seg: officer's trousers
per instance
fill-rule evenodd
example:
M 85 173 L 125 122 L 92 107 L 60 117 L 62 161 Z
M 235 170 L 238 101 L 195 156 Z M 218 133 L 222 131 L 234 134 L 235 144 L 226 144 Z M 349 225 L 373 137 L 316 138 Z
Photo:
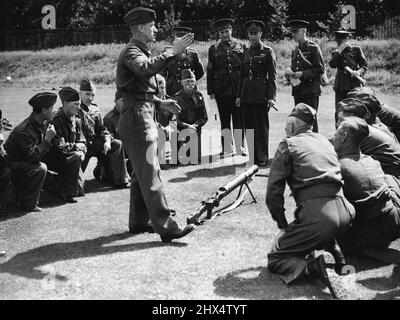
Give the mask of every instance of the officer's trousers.
M 240 105 L 245 111 L 245 118 L 246 130 L 254 130 L 254 146 L 248 145 L 249 151 L 250 161 L 252 162 L 252 158 L 254 155 L 254 163 L 267 163 L 269 156 L 268 150 L 269 136 L 269 123 L 268 108 L 265 103 L 257 104 L 252 104 L 244 103 Z
M 18 203 L 25 208 L 31 209 L 38 205 L 40 193 L 43 184 L 46 176 L 47 170 L 46 164 L 41 162 L 35 163 L 24 161 L 12 161 L 10 165 L 11 169 L 12 177 L 12 184 L 13 184 L 17 199 L 17 203 Z
M 316 112 L 318 112 L 319 100 L 319 96 L 313 95 L 296 95 L 294 96 L 295 104 L 296 105 L 299 103 L 304 103 L 315 109 Z M 317 114 L 316 116 L 313 127 L 313 132 L 318 132 L 318 127 Z
M 163 235 L 173 233 L 179 228 L 177 224 L 170 216 L 170 210 L 167 203 L 163 184 L 160 175 L 161 171 L 157 155 L 157 145 L 158 135 L 157 128 L 154 118 L 154 101 L 138 101 L 128 95 L 124 95 L 124 104 L 119 123 L 118 130 L 132 165 L 133 169 L 130 198 L 129 225 L 130 230 L 140 229 L 144 227 L 151 221 L 153 228 L 158 234 Z
M 10 184 L 11 180 L 11 171 L 9 167 L 7 166 L 0 168 L 0 209 L 1 207 L 1 206 L 6 204 L 8 191 L 8 188 Z
M 227 138 L 226 134 L 221 134 L 222 153 L 232 153 L 232 141 L 234 141 L 235 147 L 239 146 L 244 147 L 244 138 L 245 118 L 243 109 L 236 106 L 236 98 L 233 96 L 217 96 L 216 99 L 221 125 L 221 133 L 231 129 L 231 119 L 232 123 L 233 129 L 242 129 L 241 135 L 233 134 L 233 140 L 231 133 Z M 241 150 L 236 150 L 236 153 L 240 154 Z M 241 136 L 240 141 L 235 141 L 240 138 L 238 137 Z M 230 139 L 226 142 L 225 138 Z
M 88 146 L 88 150 L 84 161 L 82 164 L 82 170 L 85 171 L 91 157 L 96 157 L 98 160 L 98 165 L 104 167 L 105 175 L 105 180 L 115 186 L 118 186 L 126 184 L 129 182 L 129 176 L 128 176 L 125 158 L 125 151 L 123 145 L 121 141 L 117 139 L 111 139 L 111 149 L 105 156 L 103 152 L 104 145 L 104 141 L 102 138 L 96 137 L 92 143 Z
M 283 281 L 288 284 L 299 278 L 304 274 L 307 263 L 307 256 L 314 250 L 323 249 L 328 245 L 338 236 L 343 234 L 348 231 L 351 221 L 355 215 L 353 206 L 344 198 L 341 188 L 335 185 L 325 184 L 327 185 L 318 185 L 304 189 L 296 197 L 297 208 L 294 214 L 295 220 L 285 229 L 280 232 L 276 238 L 271 251 L 268 255 L 268 269 L 272 272 L 278 274 Z

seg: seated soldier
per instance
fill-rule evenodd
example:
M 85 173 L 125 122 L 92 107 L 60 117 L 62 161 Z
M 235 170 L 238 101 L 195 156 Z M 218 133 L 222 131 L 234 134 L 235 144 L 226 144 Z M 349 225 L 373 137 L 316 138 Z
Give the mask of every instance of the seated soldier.
M 383 131 L 372 126 L 369 126 L 369 135 L 360 143 L 361 152 L 366 155 L 369 155 L 376 160 L 380 162 L 382 168 L 385 173 L 396 177 L 400 177 L 400 145 L 391 137 Z M 358 118 L 365 119 L 368 113 L 368 110 L 364 103 L 360 100 L 355 98 L 347 98 L 338 103 L 338 126 L 347 117 L 353 116 Z
M 208 117 L 206 108 L 204 98 L 201 92 L 195 89 L 196 83 L 195 74 L 190 70 L 186 69 L 182 71 L 181 82 L 183 89 L 176 94 L 174 98 L 182 109 L 177 118 L 177 127 L 179 131 L 186 130 L 184 132 L 188 134 L 183 143 L 189 143 L 193 146 L 197 144 L 197 157 L 192 157 L 195 159 L 197 158 L 199 164 L 201 157 L 201 129 L 208 120 Z M 192 158 L 191 155 L 186 154 L 187 157 Z
M 49 151 L 51 147 L 51 142 L 56 134 L 55 127 L 51 124 L 46 127 L 46 123 L 52 119 L 53 115 L 53 107 L 57 99 L 57 95 L 53 93 L 45 92 L 37 94 L 30 99 L 28 103 L 32 106 L 33 110 L 29 117 L 13 129 L 6 141 L 4 147 L 7 153 L 10 165 L 12 178 L 12 182 L 17 198 L 17 204 L 22 210 L 32 212 L 42 211 L 38 205 L 40 193 L 47 172 L 47 168 L 46 164 L 42 162 L 44 157 Z
M 343 190 L 346 197 L 355 207 L 356 215 L 349 232 L 339 240 L 345 253 L 360 253 L 367 248 L 379 249 L 388 247 L 390 243 L 400 237 L 400 182 L 393 176 L 385 175 L 379 163 L 371 157 L 361 153 L 360 144 L 369 134 L 369 126 L 364 120 L 354 117 L 349 117 L 344 120 L 336 131 L 334 142 L 334 147 L 339 157 L 344 185 Z
M 69 87 L 63 87 L 59 92 L 62 105 L 53 118 L 52 123 L 53 123 L 57 134 L 52 141 L 52 147 L 49 153 L 45 156 L 44 161 L 47 165 L 49 169 L 58 173 L 56 179 L 60 195 L 63 200 L 69 203 L 75 203 L 78 201 L 74 197 L 78 195 L 78 183 L 81 172 L 81 162 L 85 159 L 86 147 L 82 131 L 80 119 L 77 116 L 80 105 L 80 101 L 79 92 Z
M 334 246 L 335 238 L 347 231 L 354 216 L 354 208 L 345 198 L 342 191 L 340 164 L 333 148 L 329 141 L 323 136 L 311 131 L 315 118 L 316 110 L 301 102 L 293 110 L 287 119 L 286 128 L 287 137 L 280 142 L 271 166 L 267 188 L 266 204 L 280 231 L 268 256 L 268 269 L 272 272 L 278 274 L 285 283 L 289 284 L 304 275 L 309 275 L 320 279 L 327 286 L 334 297 L 338 296 L 335 280 L 336 274 L 327 272 L 324 254 L 315 259 L 313 250 L 326 249 L 334 255 L 337 264 L 344 263 L 337 260 L 341 255 Z M 289 185 L 297 205 L 294 215 L 296 219 L 288 225 L 284 212 L 284 194 L 286 183 Z
M 116 139 L 120 140 L 120 138 L 118 132 L 118 125 L 120 117 L 120 113 L 123 106 L 123 99 L 122 94 L 118 91 L 116 91 L 115 96 L 114 103 L 115 101 L 115 107 L 104 116 L 104 123 L 105 127 L 114 139 Z M 132 167 L 127 155 L 126 151 L 125 153 L 125 157 L 127 169 L 128 174 L 131 175 L 132 169 Z M 101 175 L 102 179 L 106 179 L 105 174 L 107 173 L 103 169 Z
M 0 215 L 6 213 L 7 198 L 8 190 L 11 180 L 11 172 L 8 163 L 7 154 L 3 146 L 4 140 L 4 136 L 2 132 L 4 130 L 11 130 L 11 125 L 7 119 L 3 118 L 2 114 L 2 110 L 0 108 Z
M 398 142 L 400 141 L 400 112 L 386 105 L 382 105 L 376 96 L 373 90 L 367 87 L 357 87 L 350 91 L 347 95 L 348 98 L 355 98 L 360 100 L 364 103 L 367 108 L 369 112 L 365 119 L 368 124 L 373 126 L 383 131 L 388 134 Z
M 104 125 L 102 116 L 99 107 L 93 103 L 96 88 L 90 80 L 83 79 L 80 86 L 81 108 L 79 113 L 82 123 L 82 127 L 85 138 L 87 142 L 87 152 L 86 157 L 82 165 L 82 169 L 84 172 L 92 156 L 98 158 L 98 163 L 94 173 L 95 178 L 101 179 L 101 166 L 104 166 L 106 181 L 110 183 L 117 188 L 125 188 L 129 182 L 125 160 L 125 154 L 124 149 L 120 140 L 114 139 L 106 129 Z

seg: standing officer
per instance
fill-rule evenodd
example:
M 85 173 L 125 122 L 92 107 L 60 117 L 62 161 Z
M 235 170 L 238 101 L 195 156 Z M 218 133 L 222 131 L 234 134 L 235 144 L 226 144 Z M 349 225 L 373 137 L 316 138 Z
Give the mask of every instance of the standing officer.
M 306 104 L 318 111 L 319 97 L 321 94 L 321 76 L 325 73 L 325 69 L 322 55 L 320 47 L 314 42 L 308 39 L 306 34 L 309 23 L 307 21 L 299 20 L 292 20 L 288 22 L 288 26 L 291 31 L 294 41 L 299 45 L 292 51 L 291 64 L 291 69 L 285 72 L 285 76 L 288 80 L 293 79 L 298 83 L 292 82 L 293 86 L 292 93 L 296 105 L 301 102 Z M 313 132 L 318 132 L 318 127 L 317 118 L 316 116 L 313 128 Z
M 338 48 L 332 51 L 332 57 L 329 63 L 330 68 L 337 68 L 337 71 L 333 88 L 335 92 L 335 106 L 342 100 L 346 98 L 347 93 L 355 87 L 359 87 L 363 85 L 357 77 L 362 77 L 368 69 L 367 61 L 363 52 L 360 46 L 355 46 L 348 43 L 350 32 L 340 30 L 335 32 L 335 39 L 338 45 Z M 335 122 L 337 122 L 337 110 L 335 107 Z M 351 71 L 345 69 L 345 67 L 349 67 Z
M 166 85 L 167 95 L 173 97 L 176 93 L 182 89 L 181 80 L 181 76 L 182 70 L 189 69 L 194 73 L 197 81 L 203 77 L 204 73 L 204 69 L 199 57 L 197 50 L 192 48 L 188 47 L 185 51 L 175 57 L 160 74 L 166 79 Z M 174 30 L 174 38 L 179 38 L 185 35 L 185 34 L 192 33 L 192 29 L 187 27 L 176 27 Z M 170 45 L 163 50 L 167 50 L 171 48 Z
M 240 67 L 244 49 L 243 44 L 232 37 L 233 19 L 222 19 L 215 22 L 215 27 L 218 33 L 220 41 L 209 48 L 208 55 L 207 78 L 207 90 L 212 100 L 216 99 L 221 125 L 221 136 L 222 150 L 221 155 L 232 153 L 232 147 L 231 143 L 232 139 L 231 124 L 232 119 L 233 129 L 244 130 L 244 117 L 241 109 L 236 107 L 236 101 L 240 80 Z M 235 145 L 237 149 L 241 148 L 242 155 L 246 155 L 243 144 L 244 140 L 244 132 L 234 133 Z M 229 137 L 229 141 L 224 140 Z
M 254 130 L 254 150 L 250 150 L 250 156 L 254 155 L 254 162 L 260 166 L 267 166 L 268 162 L 268 154 L 269 122 L 268 113 L 271 107 L 275 106 L 276 90 L 276 65 L 275 56 L 273 50 L 261 42 L 262 31 L 265 26 L 262 21 L 252 20 L 246 23 L 246 27 L 250 42 L 250 47 L 244 51 L 240 75 L 240 81 L 237 105 L 244 109 L 246 130 Z
M 56 134 L 55 128 L 52 124 L 48 125 L 46 130 L 46 123 L 52 119 L 53 115 L 53 107 L 57 99 L 57 95 L 53 93 L 45 92 L 37 94 L 30 99 L 28 103 L 32 106 L 33 112 L 11 132 L 4 146 L 7 153 L 12 175 L 12 182 L 16 192 L 17 199 L 17 203 L 24 211 L 33 212 L 42 211 L 38 204 L 41 189 L 45 179 L 47 171 L 47 166 L 42 161 L 44 157 L 50 150 L 52 140 Z
M 123 103 L 118 130 L 127 152 L 133 168 L 130 203 L 129 228 L 131 233 L 152 232 L 153 230 L 159 234 L 163 242 L 169 242 L 173 239 L 180 238 L 193 231 L 195 225 L 188 225 L 182 229 L 178 225 L 170 216 L 171 211 L 167 204 L 164 188 L 160 176 L 160 167 L 157 154 L 157 141 L 158 137 L 157 126 L 154 120 L 155 116 L 155 103 L 161 111 L 167 111 L 177 114 L 181 110 L 174 100 L 159 100 L 154 97 L 158 92 L 156 76 L 174 57 L 184 52 L 193 40 L 193 34 L 188 34 L 174 41 L 171 49 L 167 50 L 157 57 L 151 57 L 148 45 L 155 41 L 155 34 L 157 30 L 155 26 L 155 12 L 147 8 L 137 7 L 126 14 L 124 20 L 131 29 L 132 37 L 130 41 L 120 53 L 117 68 L 116 81 L 117 89 L 123 94 Z
M 287 285 L 305 274 L 320 278 L 329 288 L 333 296 L 337 295 L 335 284 L 331 282 L 330 277 L 326 270 L 325 260 L 323 254 L 316 259 L 311 254 L 313 250 L 326 248 L 334 254 L 336 262 L 341 253 L 332 251 L 335 238 L 349 229 L 350 222 L 354 216 L 354 207 L 345 199 L 342 191 L 340 165 L 336 154 L 330 142 L 323 136 L 317 133 L 310 132 L 317 112 L 312 108 L 302 103 L 295 107 L 287 119 L 286 128 L 287 137 L 280 142 L 271 167 L 267 188 L 266 203 L 271 214 L 281 231 L 275 240 L 272 250 L 268 255 L 268 267 L 271 272 L 277 273 Z M 284 194 L 286 184 L 289 185 L 297 206 L 294 216 L 295 220 L 289 225 L 285 217 Z

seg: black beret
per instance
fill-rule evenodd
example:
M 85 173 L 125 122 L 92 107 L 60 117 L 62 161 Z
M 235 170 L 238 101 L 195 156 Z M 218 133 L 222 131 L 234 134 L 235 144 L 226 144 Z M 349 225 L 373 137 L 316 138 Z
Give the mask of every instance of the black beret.
M 181 76 L 181 80 L 191 79 L 195 79 L 195 74 L 189 69 L 183 69 L 182 72 Z
M 245 28 L 249 31 L 262 31 L 264 27 L 265 29 L 265 25 L 262 21 L 258 20 L 251 20 L 247 22 L 246 21 Z
M 79 92 L 76 90 L 70 87 L 64 87 L 59 91 L 59 95 L 62 102 L 72 102 L 79 101 L 80 99 Z
M 337 108 L 338 112 L 346 112 L 351 113 L 355 115 L 360 118 L 364 118 L 368 113 L 368 109 L 362 101 L 356 98 L 347 98 L 337 103 Z
M 334 32 L 336 38 L 339 39 L 344 39 L 348 37 L 351 33 L 351 32 L 344 30 L 339 30 Z
M 57 100 L 57 96 L 55 93 L 47 92 L 43 92 L 35 95 L 27 102 L 33 107 L 34 110 L 39 110 L 43 108 L 47 109 L 51 107 L 55 104 Z
M 374 92 L 371 88 L 367 87 L 359 87 L 352 89 L 347 95 L 348 98 L 355 98 L 360 100 L 364 103 L 370 113 L 374 114 L 378 113 L 381 109 L 381 104 Z
M 124 20 L 127 25 L 130 26 L 145 24 L 156 20 L 156 14 L 154 10 L 148 8 L 140 7 L 136 7 L 130 11 L 124 16 Z
M 80 90 L 83 91 L 95 91 L 96 88 L 95 87 L 92 81 L 88 79 L 83 79 L 80 84 Z
M 310 125 L 313 125 L 315 119 L 316 113 L 311 107 L 304 103 L 298 103 L 289 115 L 290 116 L 296 117 L 301 120 Z
M 290 20 L 287 24 L 288 28 L 289 28 L 293 31 L 295 31 L 302 28 L 307 28 L 309 26 L 309 22 L 308 22 L 304 20 Z
M 215 29 L 218 31 L 224 29 L 233 27 L 234 20 L 229 18 L 223 18 L 225 19 L 220 19 L 215 22 L 214 25 Z

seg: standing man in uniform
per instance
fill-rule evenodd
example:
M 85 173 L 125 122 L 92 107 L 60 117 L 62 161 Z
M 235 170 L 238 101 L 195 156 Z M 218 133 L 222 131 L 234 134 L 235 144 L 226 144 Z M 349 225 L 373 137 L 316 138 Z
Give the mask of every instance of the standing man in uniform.
M 51 142 L 56 133 L 54 126 L 50 124 L 46 127 L 47 123 L 53 118 L 53 107 L 57 99 L 57 95 L 49 92 L 35 94 L 28 102 L 33 109 L 33 112 L 11 132 L 4 146 L 7 153 L 12 175 L 12 181 L 17 197 L 17 205 L 27 212 L 38 212 L 42 210 L 38 205 L 40 192 L 46 176 L 47 170 L 47 166 L 42 161 L 52 146 Z
M 343 264 L 341 252 L 334 247 L 336 237 L 349 230 L 351 220 L 354 216 L 354 208 L 344 197 L 342 190 L 340 167 L 339 161 L 331 143 L 323 136 L 317 133 L 310 132 L 317 112 L 312 108 L 302 103 L 295 107 L 288 117 L 286 125 L 286 137 L 280 142 L 271 167 L 267 188 L 266 204 L 280 231 L 268 256 L 268 267 L 271 272 L 277 273 L 286 284 L 290 284 L 295 280 L 306 274 L 319 278 L 330 290 L 332 295 L 336 298 L 335 284 L 331 282 L 330 276 L 326 270 L 324 255 L 314 258 L 312 254 L 312 250 L 325 249 L 331 252 L 335 258 L 337 264 Z M 285 217 L 284 198 L 286 182 L 290 188 L 297 205 L 294 215 L 295 220 L 289 225 Z
M 181 80 L 181 76 L 182 70 L 189 69 L 194 73 L 197 81 L 198 81 L 203 77 L 204 73 L 204 69 L 199 57 L 198 51 L 192 48 L 188 47 L 184 52 L 174 58 L 166 67 L 160 74 L 166 79 L 166 85 L 167 95 L 172 97 L 178 92 L 182 89 Z M 192 33 L 192 29 L 187 27 L 174 27 L 174 38 L 179 38 L 187 34 Z M 169 46 L 164 49 L 165 51 L 172 48 Z
M 160 235 L 163 242 L 170 242 L 174 239 L 181 238 L 194 230 L 194 225 L 187 225 L 182 229 L 171 217 L 171 211 L 167 203 L 163 185 L 160 176 L 160 167 L 157 154 L 157 141 L 158 137 L 157 126 L 155 122 L 155 107 L 162 111 L 168 111 L 178 115 L 180 108 L 174 100 L 161 100 L 154 98 L 158 91 L 156 76 L 174 57 L 184 52 L 193 40 L 193 35 L 189 34 L 174 40 L 172 48 L 155 57 L 150 57 L 149 44 L 155 41 L 155 34 L 157 30 L 155 26 L 155 12 L 147 8 L 137 7 L 126 14 L 124 19 L 131 30 L 132 38 L 120 54 L 117 67 L 116 81 L 117 89 L 122 93 L 124 103 L 121 113 L 118 131 L 129 156 L 133 169 L 131 188 L 129 223 L 130 233 L 156 232 Z
M 232 142 L 231 119 L 233 125 L 234 133 L 233 137 L 235 142 L 236 153 L 242 152 L 242 155 L 247 155 L 244 148 L 244 115 L 241 113 L 242 109 L 236 107 L 236 101 L 240 80 L 240 68 L 244 49 L 243 44 L 232 37 L 233 19 L 222 19 L 215 22 L 215 27 L 219 37 L 220 41 L 209 48 L 208 55 L 207 78 L 207 91 L 210 96 L 211 100 L 215 99 L 217 104 L 221 125 L 221 139 L 222 149 L 221 156 L 232 153 Z M 230 141 L 225 141 L 226 137 Z
M 241 67 L 239 90 L 237 101 L 237 106 L 244 109 L 246 130 L 254 130 L 254 151 L 252 146 L 248 146 L 250 150 L 250 157 L 255 156 L 250 161 L 255 163 L 259 166 L 267 166 L 269 157 L 268 147 L 269 135 L 269 122 L 268 113 L 271 107 L 274 107 L 276 96 L 276 66 L 275 55 L 272 49 L 261 42 L 262 33 L 265 26 L 262 21 L 252 20 L 246 23 L 246 27 L 250 42 L 250 47 L 244 51 Z
M 361 81 L 356 77 L 363 77 L 368 68 L 367 60 L 360 46 L 351 45 L 348 41 L 351 32 L 339 30 L 335 32 L 335 39 L 338 45 L 338 48 L 332 51 L 332 57 L 328 64 L 332 68 L 337 68 L 337 71 L 333 88 L 335 92 L 335 106 L 342 100 L 346 98 L 347 93 L 356 87 L 359 87 L 363 85 Z M 337 122 L 337 110 L 335 107 L 335 122 Z M 347 67 L 352 70 L 344 69 Z
M 307 38 L 307 28 L 309 24 L 307 21 L 299 20 L 292 20 L 288 22 L 288 26 L 291 31 L 294 41 L 299 45 L 292 51 L 291 62 L 291 68 L 285 72 L 285 76 L 288 80 L 292 79 L 293 88 L 292 93 L 295 104 L 304 103 L 318 111 L 319 101 L 319 97 L 321 94 L 321 76 L 325 73 L 325 69 L 322 55 L 320 47 L 314 42 Z M 313 132 L 318 132 L 318 127 L 317 116 L 313 127 Z

